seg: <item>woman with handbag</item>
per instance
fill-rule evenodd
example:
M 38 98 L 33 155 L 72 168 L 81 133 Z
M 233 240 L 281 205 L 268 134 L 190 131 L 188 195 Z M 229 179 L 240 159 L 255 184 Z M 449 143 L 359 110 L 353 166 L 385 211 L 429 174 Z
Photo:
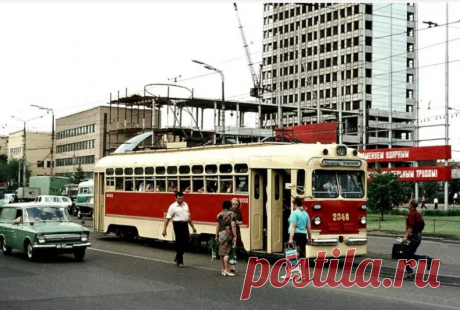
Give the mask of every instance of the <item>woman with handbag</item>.
M 294 210 L 289 218 L 290 227 L 289 228 L 289 242 L 291 245 L 294 241 L 298 247 L 299 259 L 306 258 L 305 249 L 306 251 L 306 244 L 311 245 L 312 241 L 311 236 L 312 236 L 310 220 L 308 213 L 305 211 L 302 199 L 300 197 L 296 196 L 293 201 L 293 208 Z M 308 240 L 307 237 L 307 232 L 308 234 Z
M 232 202 L 227 200 L 223 201 L 222 210 L 217 216 L 216 231 L 216 239 L 219 243 L 219 255 L 221 260 L 222 268 L 222 276 L 234 276 L 235 274 L 230 272 L 229 263 L 230 253 L 232 249 L 232 245 L 237 242 L 237 236 L 236 219 L 234 213 L 230 210 L 232 206 Z

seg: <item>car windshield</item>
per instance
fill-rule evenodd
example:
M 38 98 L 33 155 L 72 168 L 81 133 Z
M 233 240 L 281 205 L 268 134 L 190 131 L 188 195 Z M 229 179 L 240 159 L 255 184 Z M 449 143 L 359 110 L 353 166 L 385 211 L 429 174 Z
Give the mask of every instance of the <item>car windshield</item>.
M 24 215 L 24 222 L 34 222 L 55 221 L 70 221 L 70 218 L 68 214 L 67 208 L 63 207 L 46 206 L 40 207 L 31 207 L 26 209 Z

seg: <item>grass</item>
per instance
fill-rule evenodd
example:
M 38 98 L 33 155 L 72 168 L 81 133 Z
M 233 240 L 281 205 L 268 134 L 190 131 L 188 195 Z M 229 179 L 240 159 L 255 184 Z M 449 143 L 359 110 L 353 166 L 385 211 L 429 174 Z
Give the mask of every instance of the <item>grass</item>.
M 448 217 L 444 216 L 424 216 L 425 226 L 423 233 L 424 236 L 431 236 L 455 239 L 460 239 L 460 216 L 452 216 Z M 368 214 L 368 231 L 380 231 L 400 234 L 404 234 L 405 230 L 405 216 L 401 215 L 384 215 L 384 221 L 379 220 L 380 216 L 377 214 Z

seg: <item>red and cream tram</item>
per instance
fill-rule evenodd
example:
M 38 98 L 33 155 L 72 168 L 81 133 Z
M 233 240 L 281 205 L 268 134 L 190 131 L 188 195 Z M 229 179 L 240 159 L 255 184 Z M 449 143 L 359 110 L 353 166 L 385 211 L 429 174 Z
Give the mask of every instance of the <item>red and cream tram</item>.
M 203 242 L 215 234 L 215 222 L 217 214 L 221 211 L 222 201 L 237 198 L 241 203 L 243 222 L 241 229 L 242 240 L 247 251 L 256 251 L 268 253 L 282 252 L 284 239 L 287 234 L 287 219 L 290 212 L 292 197 L 299 196 L 304 199 L 304 204 L 312 222 L 313 245 L 306 248 L 307 257 L 311 257 L 321 250 L 326 250 L 329 258 L 333 249 L 339 247 L 343 256 L 348 248 L 356 248 L 356 255 L 366 254 L 367 235 L 366 202 L 367 163 L 357 151 L 342 145 L 267 143 L 201 147 L 124 153 L 107 156 L 98 161 L 95 168 L 94 191 L 94 230 L 104 232 L 148 238 L 173 240 L 174 236 L 171 224 L 166 238 L 162 237 L 163 224 L 168 207 L 175 200 L 174 191 L 179 190 L 185 193 L 184 200 L 188 203 L 193 220 Z

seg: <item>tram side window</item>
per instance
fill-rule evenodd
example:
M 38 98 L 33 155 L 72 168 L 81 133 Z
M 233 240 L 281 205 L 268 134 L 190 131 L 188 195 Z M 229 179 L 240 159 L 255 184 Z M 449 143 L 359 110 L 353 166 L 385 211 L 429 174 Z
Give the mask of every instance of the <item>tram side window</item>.
M 192 182 L 193 187 L 192 188 L 193 192 L 202 193 L 204 193 L 204 179 L 201 177 L 193 177 Z
M 299 195 L 304 195 L 305 191 L 305 170 L 298 170 L 297 173 L 297 185 L 296 183 L 297 193 Z
M 115 190 L 117 190 L 122 191 L 123 189 L 123 178 L 121 177 L 116 177 L 115 180 L 115 187 L 116 185 Z
M 185 193 L 189 193 L 191 192 L 191 188 L 190 179 L 189 177 L 181 177 L 180 179 L 179 186 L 179 190 Z
M 135 186 L 134 190 L 139 192 L 144 191 L 144 179 L 142 178 L 136 177 L 135 180 Z
M 178 190 L 178 185 L 177 178 L 172 178 L 168 177 L 168 192 L 177 192 Z
M 109 187 L 113 187 L 115 185 L 115 181 L 113 177 L 107 177 L 106 180 L 106 186 Z
M 133 191 L 133 178 L 129 177 L 125 178 L 125 191 Z
M 145 181 L 145 191 L 148 192 L 153 192 L 154 190 L 154 181 L 153 177 L 147 177 Z
M 166 190 L 166 179 L 164 178 L 157 178 L 156 181 L 156 185 L 155 192 L 165 192 Z
M 206 192 L 209 193 L 216 193 L 218 190 L 218 177 L 216 176 L 210 176 L 206 177 Z
M 248 176 L 237 176 L 236 179 L 236 193 L 248 193 Z
M 224 178 L 221 177 L 221 182 L 220 193 L 233 193 L 233 179 L 228 177 Z

